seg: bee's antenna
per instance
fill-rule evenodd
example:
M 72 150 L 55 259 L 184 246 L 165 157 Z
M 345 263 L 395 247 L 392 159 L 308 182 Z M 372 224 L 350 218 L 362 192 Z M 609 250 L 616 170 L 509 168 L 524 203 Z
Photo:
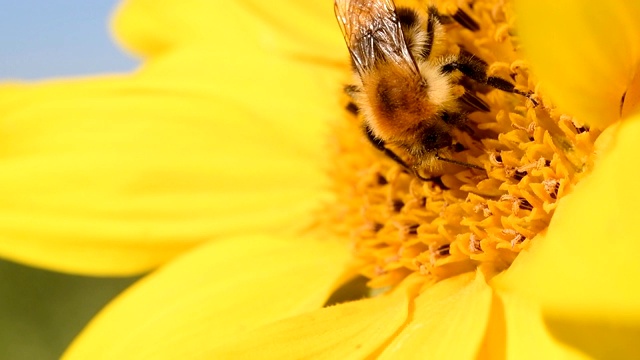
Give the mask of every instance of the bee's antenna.
M 481 170 L 485 170 L 484 168 L 476 165 L 456 160 L 442 157 L 438 154 L 436 153 L 435 155 L 436 159 L 442 161 L 454 164 L 465 167 L 470 168 Z

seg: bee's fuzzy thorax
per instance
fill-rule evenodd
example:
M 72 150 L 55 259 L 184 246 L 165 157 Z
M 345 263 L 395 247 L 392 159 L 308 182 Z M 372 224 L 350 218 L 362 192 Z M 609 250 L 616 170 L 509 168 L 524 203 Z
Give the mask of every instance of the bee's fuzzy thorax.
M 451 111 L 456 111 L 456 106 L 454 102 L 456 99 L 453 93 L 453 87 L 454 85 L 451 80 L 451 76 L 446 76 L 441 73 L 438 68 L 429 63 L 425 62 L 419 64 L 420 73 L 428 85 L 428 96 L 431 102 L 439 105 L 442 110 Z

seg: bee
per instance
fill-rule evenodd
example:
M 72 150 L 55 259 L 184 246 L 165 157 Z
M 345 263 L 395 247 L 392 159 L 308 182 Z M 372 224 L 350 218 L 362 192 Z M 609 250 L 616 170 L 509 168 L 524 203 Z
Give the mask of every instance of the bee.
M 456 21 L 473 31 L 479 30 L 479 26 L 470 16 L 460 10 L 452 17 L 443 17 L 434 6 L 429 6 L 425 14 L 406 8 L 396 8 L 392 0 L 335 0 L 334 10 L 352 60 L 355 83 L 344 88 L 351 97 L 356 109 L 362 113 L 364 120 L 364 132 L 369 141 L 379 150 L 421 179 L 429 180 L 421 175 L 422 170 L 432 170 L 438 160 L 473 168 L 485 170 L 478 166 L 440 156 L 440 152 L 452 147 L 454 140 L 454 129 L 468 129 L 466 115 L 473 111 L 489 111 L 489 105 L 468 91 L 459 97 L 454 90 L 462 77 L 467 77 L 478 83 L 509 92 L 527 96 L 531 94 L 516 90 L 513 84 L 500 78 L 487 75 L 488 64 L 464 50 L 456 55 L 446 53 L 446 33 L 443 23 Z M 389 148 L 389 144 L 405 153 L 404 158 Z

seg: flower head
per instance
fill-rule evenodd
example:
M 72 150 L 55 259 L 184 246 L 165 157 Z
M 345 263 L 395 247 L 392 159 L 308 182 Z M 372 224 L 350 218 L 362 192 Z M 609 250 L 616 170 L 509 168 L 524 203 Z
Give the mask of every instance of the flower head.
M 49 259 L 37 251 L 3 246 L 5 255 L 52 268 L 88 273 L 126 273 L 164 264 L 106 307 L 67 350 L 66 358 L 238 358 L 382 358 L 567 357 L 598 356 L 615 348 L 624 356 L 637 333 L 640 293 L 633 285 L 640 269 L 633 257 L 638 247 L 631 232 L 637 195 L 632 191 L 638 121 L 633 115 L 634 72 L 623 66 L 616 87 L 625 79 L 623 113 L 611 114 L 612 99 L 590 87 L 555 98 L 565 82 L 573 81 L 574 72 L 557 73 L 542 54 L 590 51 L 579 42 L 569 49 L 553 42 L 564 40 L 526 24 L 541 24 L 539 5 L 526 3 L 516 18 L 509 2 L 482 0 L 460 7 L 481 25 L 478 33 L 451 23 L 448 40 L 451 51 L 468 50 L 489 63 L 489 74 L 513 80 L 517 88 L 533 91 L 535 103 L 519 95 L 488 89 L 477 91 L 491 111 L 469 115 L 472 131 L 456 134 L 462 148 L 452 154 L 467 163 L 482 165 L 486 172 L 444 164 L 430 181 L 420 180 L 367 144 L 359 128 L 360 118 L 344 110 L 349 100 L 340 90 L 350 76 L 342 41 L 327 4 L 286 1 L 277 5 L 244 0 L 222 7 L 206 2 L 152 2 L 133 0 L 125 2 L 115 22 L 117 32 L 129 48 L 147 58 L 142 68 L 132 76 L 4 90 L 18 99 L 6 111 L 22 123 L 33 123 L 35 115 L 13 110 L 26 102 L 33 114 L 63 117 L 80 130 L 107 134 L 55 145 L 48 142 L 45 154 L 84 155 L 88 164 L 102 155 L 112 171 L 120 161 L 128 165 L 125 177 L 104 177 L 109 193 L 100 188 L 94 201 L 72 203 L 79 214 L 91 203 L 95 220 L 106 213 L 117 217 L 118 233 L 106 226 L 89 235 L 78 230 L 78 217 L 71 217 L 60 237 L 26 244 L 57 249 L 61 255 Z M 530 67 L 541 73 L 539 86 L 520 50 L 536 49 Z M 549 7 L 554 17 L 570 21 L 577 12 Z M 620 2 L 604 15 L 613 23 L 628 3 Z M 78 246 L 65 241 L 74 228 L 82 237 L 83 259 Z M 445 0 L 436 4 L 443 13 L 455 14 L 459 6 Z M 328 301 L 340 291 L 355 291 L 348 302 Z M 639 32 L 621 25 L 622 39 L 633 39 Z M 603 55 L 601 63 L 614 69 L 619 59 Z M 621 44 L 609 43 L 602 53 L 617 54 Z M 359 275 L 367 278 L 367 289 L 357 288 Z M 595 333 L 603 338 L 597 345 L 588 339 Z M 115 256 L 99 259 L 104 247 Z M 609 338 L 596 331 L 611 327 Z M 107 93 L 109 101 L 90 101 Z M 84 112 L 68 113 L 80 103 Z M 591 111 L 580 106 L 587 97 Z M 228 33 L 242 25 L 247 31 Z

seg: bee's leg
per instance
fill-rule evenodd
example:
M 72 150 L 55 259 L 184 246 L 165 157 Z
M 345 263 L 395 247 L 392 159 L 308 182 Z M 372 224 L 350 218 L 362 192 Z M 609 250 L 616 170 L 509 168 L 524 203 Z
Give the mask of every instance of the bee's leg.
M 428 15 L 426 24 L 422 24 L 420 20 L 421 17 L 414 9 L 399 7 L 396 10 L 397 17 L 402 29 L 405 43 L 415 58 L 428 59 L 432 52 L 436 36 L 444 36 L 444 30 L 441 19 L 442 16 L 434 6 L 428 6 Z
M 364 132 L 367 138 L 375 148 L 383 152 L 387 156 L 394 161 L 406 169 L 412 171 L 406 162 L 396 154 L 385 146 L 384 140 L 377 138 L 373 133 L 369 126 L 365 125 Z
M 423 48 L 421 53 L 424 59 L 428 59 L 431 53 L 435 39 L 436 32 L 443 32 L 442 25 L 441 16 L 435 6 L 428 6 L 428 14 L 426 30 L 426 40 Z
M 458 8 L 458 10 L 454 14 L 450 16 L 446 15 L 438 14 L 439 20 L 442 24 L 449 24 L 454 22 L 454 21 L 458 23 L 464 27 L 474 32 L 479 30 L 480 28 L 479 24 L 468 14 L 462 9 Z M 431 13 L 431 7 L 437 12 L 433 6 L 429 6 L 429 13 Z
M 535 107 L 539 104 L 532 98 L 533 92 L 524 92 L 515 88 L 515 86 L 508 81 L 494 76 L 487 76 L 487 71 L 488 65 L 482 60 L 467 52 L 461 52 L 459 56 L 441 65 L 440 70 L 442 73 L 447 74 L 457 70 L 472 79 L 478 82 L 495 88 L 503 91 L 518 94 L 526 97 L 532 102 Z
M 357 116 L 358 115 L 360 110 L 359 109 L 357 105 L 354 102 L 350 101 L 345 107 L 346 110 L 353 115 Z
M 402 30 L 405 43 L 413 56 L 417 58 L 427 59 L 430 51 L 433 35 L 428 33 L 425 33 L 420 21 L 420 16 L 414 9 L 402 7 L 398 7 L 396 10 L 397 18 Z
M 361 91 L 358 86 L 351 84 L 343 86 L 343 89 L 346 94 L 352 98 L 358 93 Z
M 345 108 L 349 112 L 354 115 L 358 115 L 360 110 L 356 103 L 353 101 L 355 95 L 360 91 L 358 87 L 355 85 L 345 85 L 343 89 L 344 91 L 352 100 L 348 102 L 348 103 Z

